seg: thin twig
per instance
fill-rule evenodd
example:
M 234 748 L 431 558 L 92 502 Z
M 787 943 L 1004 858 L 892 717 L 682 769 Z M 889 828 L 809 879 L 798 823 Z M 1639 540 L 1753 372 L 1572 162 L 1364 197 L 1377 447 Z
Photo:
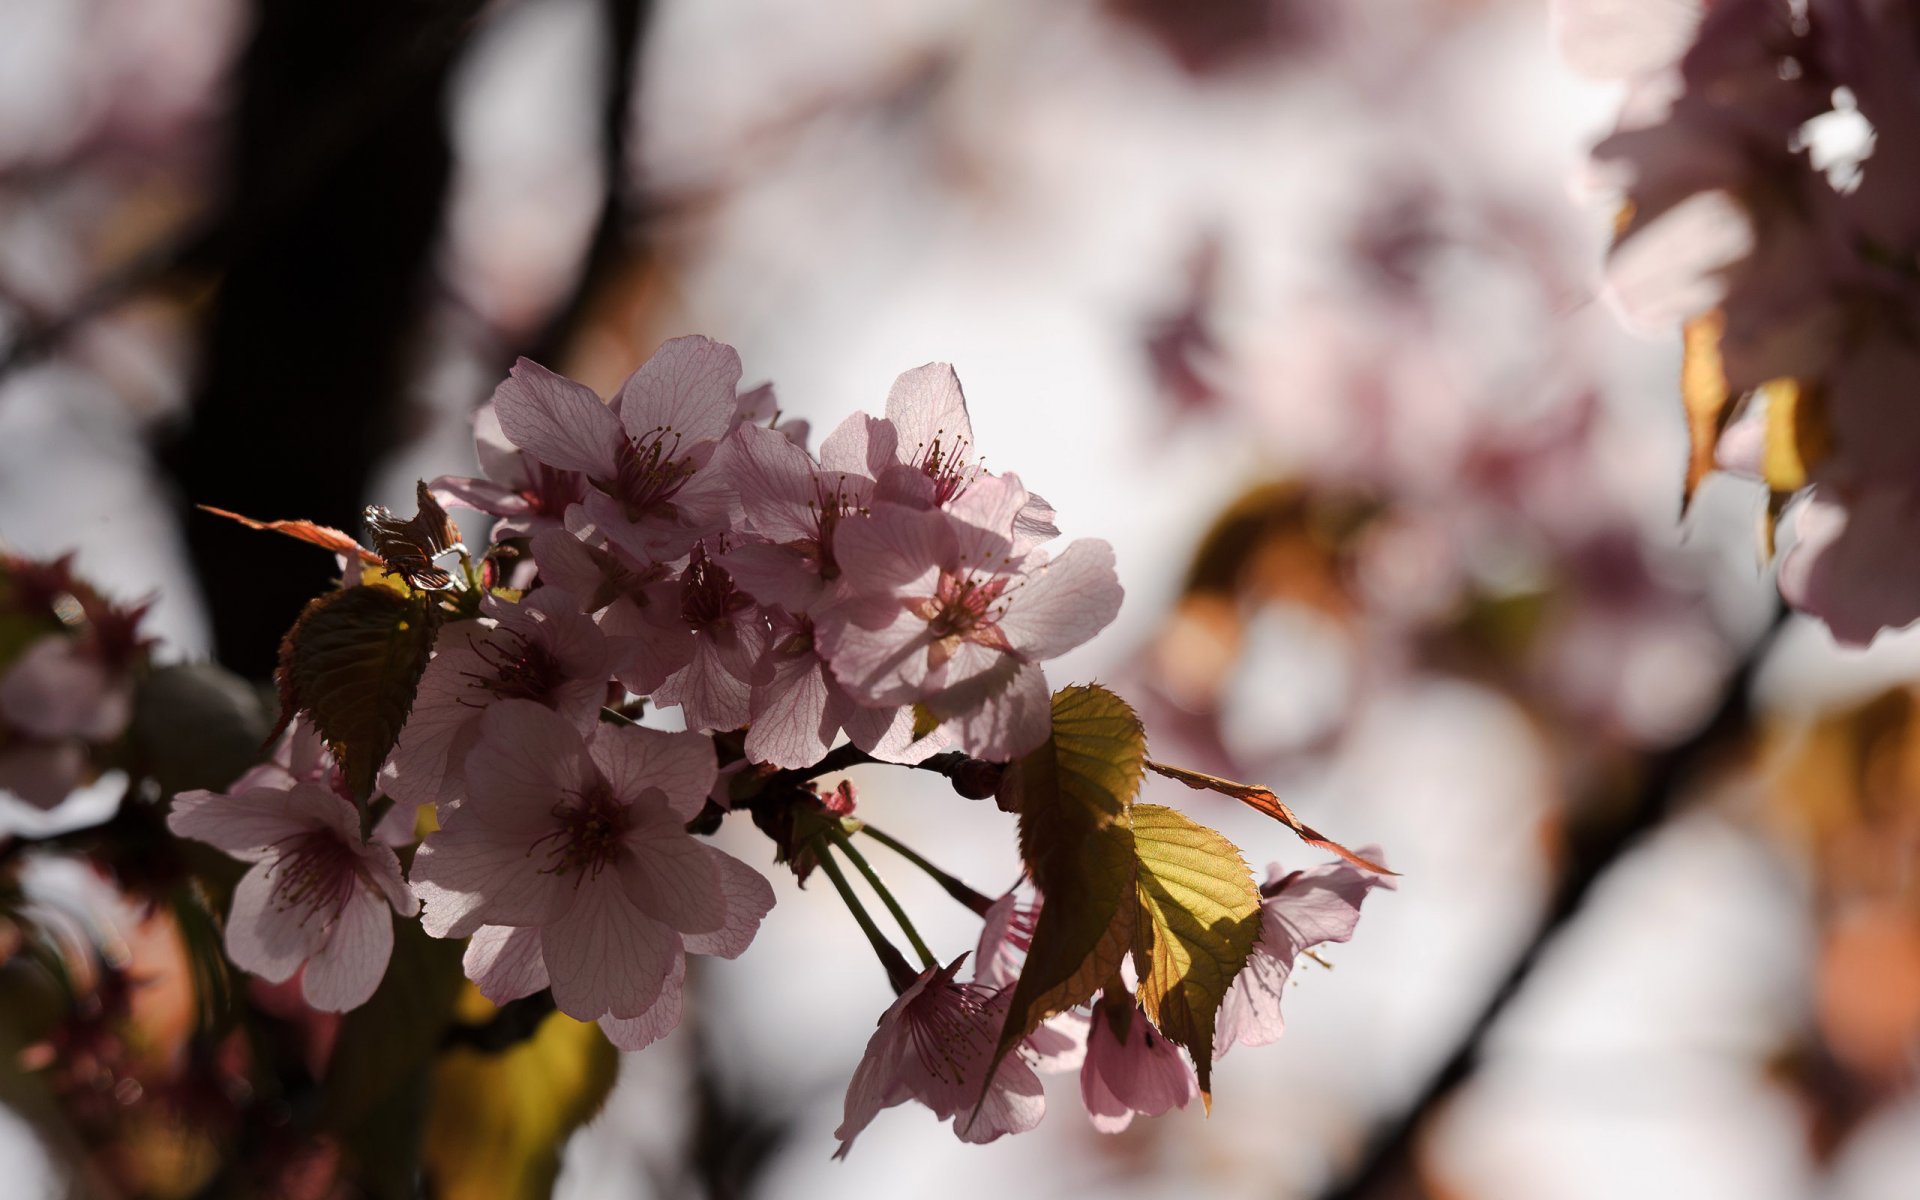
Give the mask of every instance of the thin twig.
M 977 914 L 984 916 L 994 903 L 991 899 L 935 865 L 908 846 L 868 823 L 853 818 L 845 824 L 849 831 L 863 834 L 887 847 L 923 871 L 955 899 Z
M 829 826 L 827 831 L 835 846 L 841 850 L 865 878 L 891 914 L 919 957 L 924 968 L 931 968 L 938 965 L 937 960 L 912 923 L 905 911 L 864 856 L 852 844 L 845 831 L 837 826 Z
M 1576 826 L 1569 839 L 1568 866 L 1535 933 L 1508 968 L 1445 1060 L 1407 1106 L 1377 1132 L 1356 1168 L 1322 1196 L 1322 1200 L 1359 1200 L 1386 1192 L 1391 1182 L 1412 1175 L 1415 1141 L 1431 1114 L 1474 1074 L 1481 1062 L 1485 1043 L 1523 989 L 1550 946 L 1577 918 L 1597 882 L 1675 812 L 1684 790 L 1715 759 L 1746 736 L 1750 728 L 1750 693 L 1753 677 L 1784 624 L 1784 610 L 1777 610 L 1773 621 L 1728 680 L 1717 709 L 1691 737 L 1647 758 L 1639 786 L 1624 810 L 1611 809 L 1585 829 Z

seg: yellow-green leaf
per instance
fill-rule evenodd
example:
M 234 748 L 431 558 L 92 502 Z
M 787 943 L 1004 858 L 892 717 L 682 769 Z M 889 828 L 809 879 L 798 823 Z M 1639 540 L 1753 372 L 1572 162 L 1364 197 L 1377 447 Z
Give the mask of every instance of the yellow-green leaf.
M 310 603 L 282 642 L 278 675 L 282 701 L 282 726 L 297 712 L 307 712 L 334 752 L 356 797 L 370 796 L 378 769 L 394 745 L 411 708 L 417 685 L 430 655 L 440 613 L 429 596 L 408 597 L 383 587 L 357 586 L 322 595 Z
M 1724 313 L 1715 310 L 1690 319 L 1684 326 L 1684 345 L 1681 378 L 1681 390 L 1687 421 L 1690 447 L 1688 467 L 1683 492 L 1683 510 L 1690 501 L 1703 478 L 1714 469 L 1716 445 L 1731 413 L 1735 397 L 1726 380 L 1720 345 L 1725 323 Z
M 534 1200 L 551 1195 L 567 1137 L 597 1113 L 614 1085 L 619 1057 L 596 1026 L 555 1012 L 544 1019 L 533 1037 L 497 1054 L 461 1046 L 448 1052 L 436 1063 L 423 1150 L 430 1195 L 447 1200 Z
M 1095 685 L 1064 688 L 1053 696 L 1053 732 L 1046 744 L 1009 766 L 1000 786 L 1001 801 L 1019 813 L 1021 854 L 1044 901 L 1021 976 L 1015 985 L 998 1052 L 1003 1055 L 1049 1016 L 1088 1000 L 1116 972 L 1132 942 L 1134 861 L 1128 809 L 1143 777 L 1146 746 L 1143 727 L 1131 708 L 1111 692 Z
M 1763 475 L 1770 489 L 1777 494 L 1792 493 L 1807 485 L 1811 472 L 1826 455 L 1828 439 L 1817 392 L 1794 379 L 1782 378 L 1763 384 L 1760 390 L 1766 402 L 1766 426 L 1763 459 Z
M 1168 807 L 1140 804 L 1132 806 L 1132 834 L 1137 863 L 1137 915 L 1132 936 L 1139 1002 L 1164 1036 L 1188 1049 L 1197 1070 L 1202 1094 L 1210 1099 L 1210 1071 L 1216 1014 L 1233 980 L 1243 966 L 1259 934 L 1260 898 L 1249 868 L 1232 841 Z

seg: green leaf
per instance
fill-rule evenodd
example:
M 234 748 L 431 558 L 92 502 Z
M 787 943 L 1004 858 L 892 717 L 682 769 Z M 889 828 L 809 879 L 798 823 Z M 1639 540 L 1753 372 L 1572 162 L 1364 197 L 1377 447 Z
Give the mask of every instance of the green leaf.
M 439 613 L 429 596 L 408 597 L 382 587 L 356 586 L 325 594 L 310 603 L 282 642 L 278 675 L 282 697 L 282 727 L 296 711 L 308 713 L 333 750 L 355 795 L 363 799 L 372 793 L 377 772 L 400 734 L 431 651 Z
M 1133 947 L 1140 1004 L 1164 1036 L 1188 1049 L 1197 1070 L 1202 1094 L 1210 1099 L 1210 1072 L 1216 1015 L 1230 985 L 1244 965 L 1259 935 L 1260 897 L 1251 872 L 1236 846 L 1222 835 L 1167 807 L 1139 804 L 1132 807 L 1132 834 L 1137 863 L 1137 918 L 1134 924 Z
M 1143 777 L 1146 746 L 1141 722 L 1128 705 L 1111 692 L 1095 685 L 1063 688 L 1053 698 L 1053 731 L 1047 743 L 1008 767 L 999 791 L 1001 802 L 1019 813 L 1021 852 L 1033 881 L 1045 898 L 1021 975 L 1014 987 L 996 1058 L 1007 1052 L 1049 1016 L 1086 1001 L 1116 973 L 1133 941 L 1135 856 L 1128 809 Z
M 595 1025 L 556 1012 L 545 1017 L 534 1036 L 499 1054 L 461 1046 L 448 1052 L 435 1064 L 423 1153 L 430 1194 L 443 1200 L 542 1200 L 550 1195 L 559 1170 L 561 1152 L 569 1135 L 597 1114 L 614 1085 L 619 1056 Z

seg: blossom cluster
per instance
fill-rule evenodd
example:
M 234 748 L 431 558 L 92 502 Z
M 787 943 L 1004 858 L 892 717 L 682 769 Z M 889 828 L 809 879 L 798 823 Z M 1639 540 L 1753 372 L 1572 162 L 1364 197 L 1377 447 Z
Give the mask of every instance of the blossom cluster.
M 1625 208 L 1609 267 L 1609 289 L 1628 318 L 1655 330 L 1686 322 L 1688 356 L 1683 383 L 1695 448 L 1688 489 L 1714 466 L 1765 480 L 1772 497 L 1768 522 L 1798 501 L 1785 520 L 1795 539 L 1780 561 L 1779 586 L 1789 603 L 1824 620 L 1840 640 L 1858 643 L 1920 617 L 1920 556 L 1908 535 L 1920 502 L 1920 428 L 1909 400 L 1920 380 L 1914 329 L 1920 306 L 1920 175 L 1914 150 L 1920 131 L 1920 45 L 1912 5 L 1855 0 L 1598 3 L 1562 0 L 1558 18 L 1576 66 L 1630 83 L 1619 129 L 1595 150 L 1601 179 L 1624 192 Z
M 124 733 L 131 717 L 135 679 L 146 660 L 146 639 L 138 632 L 144 606 L 125 608 L 111 603 L 74 575 L 69 559 L 45 562 L 0 553 L 0 790 L 35 808 L 50 811 L 97 771 L 102 751 Z
M 282 651 L 287 727 L 272 757 L 223 791 L 193 790 L 174 797 L 170 828 L 251 864 L 235 888 L 224 940 L 232 962 L 274 984 L 295 979 L 309 1007 L 343 1012 L 373 997 L 394 951 L 393 918 L 417 919 L 428 936 L 465 941 L 463 972 L 495 1004 L 546 992 L 559 1012 L 598 1024 L 615 1046 L 637 1051 L 676 1028 L 684 1009 L 687 955 L 740 956 L 750 945 L 775 896 L 761 872 L 702 839 L 741 801 L 801 881 L 820 864 L 857 912 L 831 855 L 858 862 L 848 786 L 822 801 L 811 780 L 837 760 L 950 765 L 963 793 L 1050 743 L 1055 709 L 1042 663 L 1081 644 L 1113 619 L 1122 596 L 1107 543 L 1086 539 L 1056 550 L 1052 508 L 1014 476 L 984 467 L 955 372 L 935 363 L 900 376 L 880 417 L 855 413 L 810 452 L 803 424 L 780 421 L 767 387 L 742 392 L 736 352 L 702 337 L 669 341 L 610 398 L 522 359 L 476 419 L 481 477 L 446 477 L 421 486 L 421 513 L 407 521 L 370 509 L 371 552 L 340 533 L 296 521 L 270 525 L 341 553 L 344 588 L 313 603 Z M 1079 1069 L 1088 1110 L 1103 1130 L 1189 1102 L 1205 1079 L 1155 1027 L 1131 975 L 1116 975 L 1087 1011 L 1052 1013 L 1010 1049 L 999 1044 L 1042 900 L 974 903 L 986 923 L 968 981 L 956 978 L 966 956 L 941 967 L 906 926 L 925 967 L 916 974 L 891 946 L 874 945 L 898 992 L 851 1083 L 842 1150 L 880 1109 L 912 1097 L 977 1141 L 1032 1127 L 1043 1109 L 1036 1069 Z M 1220 996 L 1220 1050 L 1277 1036 L 1280 990 L 1297 954 L 1319 940 L 1345 940 L 1377 875 L 1343 866 L 1271 879 L 1259 896 L 1242 880 L 1261 932 L 1233 993 Z M 361 752 L 387 688 L 404 688 L 405 719 L 371 760 Z M 493 516 L 486 552 L 470 557 L 442 505 Z M 351 654 L 362 615 L 373 616 L 369 658 L 308 669 L 307 656 Z M 432 631 L 414 672 L 392 666 L 413 628 Z M 635 719 L 659 708 L 678 708 L 678 730 Z M 376 679 L 341 701 L 324 679 Z M 435 562 L 457 552 L 459 573 Z

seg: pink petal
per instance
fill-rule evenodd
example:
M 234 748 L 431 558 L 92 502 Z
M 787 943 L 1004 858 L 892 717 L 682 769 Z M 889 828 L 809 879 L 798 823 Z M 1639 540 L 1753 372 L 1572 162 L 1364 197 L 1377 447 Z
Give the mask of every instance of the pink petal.
M 839 733 L 838 712 L 829 717 L 829 685 L 824 664 L 810 648 L 796 654 L 774 653 L 774 678 L 751 693 L 750 727 L 744 747 L 750 761 L 786 768 L 803 768 L 817 762 L 826 753 Z
M 274 844 L 305 831 L 306 825 L 287 808 L 287 789 L 252 789 L 226 794 L 197 790 L 176 794 L 167 824 L 176 836 L 202 841 L 244 861 L 260 861 Z
M 0 676 L 0 715 L 13 727 L 37 738 L 54 739 L 71 736 L 93 741 L 106 741 L 120 734 L 130 715 L 130 693 L 124 681 L 73 639 L 61 634 L 50 634 L 31 643 Z
M 539 928 L 486 925 L 476 930 L 470 940 L 463 958 L 463 971 L 489 1001 L 500 1005 L 547 988 L 549 981 L 541 951 L 541 936 Z
M 833 1135 L 841 1142 L 834 1158 L 845 1158 L 855 1139 L 883 1109 L 902 1103 L 911 1095 L 904 1081 L 906 1065 L 912 1054 L 911 1036 L 901 1016 L 905 1006 L 916 996 L 928 975 L 923 974 L 920 981 L 897 999 L 881 1017 L 852 1076 L 844 1102 L 843 1119 Z
M 762 604 L 781 607 L 795 613 L 805 613 L 817 605 L 826 592 L 817 557 L 797 547 L 767 543 L 749 543 L 734 547 L 716 558 L 733 578 L 736 586 Z
M 525 516 L 533 511 L 532 503 L 517 491 L 489 480 L 447 475 L 439 477 L 429 483 L 429 489 L 439 503 L 448 508 L 458 508 L 499 516 Z
M 679 938 L 668 927 L 642 913 L 626 896 L 617 876 L 610 871 L 576 880 L 572 906 L 562 918 L 543 927 L 542 948 L 555 1001 L 560 1010 L 584 1021 L 606 1015 L 629 1019 L 643 1014 L 654 1004 L 681 953 Z
M 736 350 L 699 335 L 668 340 L 623 384 L 619 396 L 620 418 L 629 436 L 637 440 L 659 429 L 678 435 L 683 446 L 724 437 L 736 411 L 736 389 L 743 370 Z
M 712 932 L 684 936 L 683 941 L 686 952 L 736 959 L 750 945 L 762 920 L 774 905 L 775 897 L 771 886 L 763 875 L 751 866 L 711 845 L 702 845 L 710 859 L 726 903 L 726 916 L 723 926 Z
M 1013 549 L 1014 533 L 1018 518 L 1029 502 L 1029 495 L 1016 475 L 982 475 L 947 505 L 956 537 L 959 564 L 971 570 L 1001 570 L 1016 556 Z
M 1027 502 L 1016 516 L 1014 524 L 1014 548 L 1016 553 L 1021 554 L 1058 537 L 1061 531 L 1054 522 L 1056 513 L 1052 505 L 1039 496 L 1029 492 Z
M 1043 1086 L 1032 1068 L 1019 1055 L 1011 1054 L 1000 1063 L 977 1113 L 965 1108 L 956 1113 L 954 1120 L 955 1131 L 962 1141 L 977 1144 L 989 1143 L 1007 1134 L 1024 1132 L 1035 1128 L 1044 1116 L 1045 1106 Z
M 629 1052 L 641 1050 L 672 1032 L 680 1022 L 683 1006 L 685 967 L 685 958 L 677 958 L 672 971 L 662 985 L 659 997 L 647 1011 L 635 1017 L 622 1019 L 604 1015 L 597 1021 L 602 1031 L 616 1048 Z
M 958 749 L 988 761 L 1007 762 L 1040 746 L 1051 733 L 1051 698 L 1044 672 L 1037 664 L 1006 657 L 997 669 L 925 702 L 942 721 L 942 731 Z
M 897 431 L 899 461 L 915 461 L 937 440 L 949 450 L 971 457 L 973 434 L 960 382 L 950 364 L 934 362 L 898 375 L 886 401 L 886 416 Z
M 817 536 L 819 522 L 815 484 L 815 466 L 810 456 L 783 435 L 756 425 L 743 425 L 725 440 L 713 463 L 733 484 L 753 531 L 778 543 Z
M 376 841 L 359 846 L 361 867 L 370 886 L 375 889 L 396 912 L 405 917 L 415 917 L 419 911 L 419 901 L 408 886 L 397 857 L 390 846 Z
M 883 468 L 896 460 L 897 431 L 891 422 L 857 411 L 844 420 L 822 443 L 820 449 L 820 464 L 827 470 L 875 478 Z
M 681 705 L 689 729 L 712 730 L 731 730 L 747 724 L 750 717 L 750 687 L 730 671 L 721 647 L 709 636 L 696 636 L 692 661 L 655 691 L 654 698 L 663 705 Z
M 470 782 L 468 800 L 462 807 L 463 821 L 470 818 L 503 830 L 540 835 L 550 823 L 549 810 L 560 797 L 579 794 L 598 772 L 578 729 L 564 717 L 533 701 L 517 699 L 501 701 L 489 707 L 480 718 L 478 742 L 466 757 L 465 769 Z
M 1755 234 L 1751 219 L 1743 205 L 1727 191 L 1701 191 L 1649 220 L 1644 227 L 1631 231 L 1616 247 L 1609 259 L 1607 282 L 1611 295 L 1630 324 L 1646 333 L 1666 333 L 1685 319 L 1714 308 L 1726 296 L 1725 270 L 1754 252 Z
M 1920 491 L 1899 487 L 1869 488 L 1846 500 L 1823 487 L 1817 488 L 1793 517 L 1797 540 L 1782 559 L 1777 586 L 1791 606 L 1824 620 L 1836 639 L 1846 644 L 1867 645 L 1883 628 L 1901 628 L 1920 618 L 1920 549 L 1916 548 L 1912 531 L 1920 527 Z
M 426 932 L 435 937 L 465 937 L 484 924 L 541 925 L 556 918 L 571 900 L 572 881 L 542 870 L 544 860 L 533 856 L 534 837 L 522 831 L 495 829 L 475 820 L 463 809 L 449 815 L 448 826 L 428 835 L 417 851 L 410 870 L 411 887 L 423 907 L 421 922 Z
M 1075 542 L 1060 556 L 1031 570 L 1012 596 L 998 626 L 1015 648 L 1031 659 L 1042 660 L 1056 657 L 1086 642 L 1116 617 L 1124 595 L 1114 568 L 1114 556 L 1111 546 L 1103 540 L 1084 539 Z
M 625 688 L 637 695 L 653 695 L 666 679 L 688 666 L 695 649 L 695 636 L 680 615 L 678 582 L 664 581 L 649 586 L 640 597 L 624 596 L 614 601 L 601 616 L 601 629 L 610 639 L 614 675 Z
M 1083 1100 L 1097 1130 L 1114 1133 L 1128 1126 L 1134 1113 L 1155 1116 L 1190 1103 L 1198 1094 L 1197 1076 L 1176 1047 L 1155 1031 L 1136 1005 L 1130 1014 L 1124 1042 L 1116 1036 L 1105 1013 L 1097 1006 L 1089 1034 L 1087 1052 L 1081 1075 Z
M 391 909 L 386 899 L 367 887 L 357 886 L 333 924 L 325 944 L 310 959 L 302 978 L 302 991 L 309 1005 L 320 1011 L 339 1012 L 357 1008 L 371 997 L 384 975 L 391 953 L 394 938 Z
M 1560 55 L 1577 71 L 1594 79 L 1624 79 L 1657 71 L 1674 64 L 1692 43 L 1705 8 L 1704 0 L 1556 0 L 1550 7 L 1554 40 Z
M 929 650 L 936 640 L 925 619 L 897 605 L 888 621 L 877 628 L 835 620 L 836 613 L 824 614 L 817 628 L 821 656 L 827 660 L 837 680 L 857 702 L 865 704 L 894 705 L 909 704 L 921 698 L 928 673 Z
M 523 358 L 516 362 L 508 379 L 499 385 L 493 396 L 493 408 L 503 431 L 516 447 L 552 467 L 579 472 L 598 480 L 611 480 L 616 476 L 615 450 L 623 436 L 619 420 L 593 390 Z
M 592 759 L 618 796 L 633 803 L 653 788 L 662 794 L 674 817 L 683 822 L 699 814 L 713 788 L 718 769 L 712 739 L 690 732 L 670 732 L 638 727 L 602 724 L 589 748 Z
M 416 691 L 415 700 L 389 763 L 392 772 L 388 794 L 402 802 L 415 805 L 458 799 L 464 794 L 464 757 L 478 735 L 475 726 L 480 713 L 495 697 L 481 682 L 494 671 L 478 647 L 486 644 L 491 631 L 476 620 L 448 625 L 437 637 L 435 655 L 429 662 Z
M 621 884 L 628 899 L 644 914 L 682 934 L 707 934 L 719 931 L 727 921 L 727 904 L 716 865 L 706 851 L 708 847 L 685 832 L 680 819 L 662 811 L 627 835 L 627 854 L 617 863 Z
M 256 864 L 242 878 L 235 890 L 225 933 L 227 956 L 241 969 L 274 983 L 286 980 L 323 945 L 327 934 L 325 924 L 312 918 L 308 908 L 280 905 L 276 893 L 278 859 Z
M 897 505 L 876 503 L 867 519 L 840 521 L 834 532 L 834 555 L 843 572 L 862 591 L 880 591 L 917 582 L 935 567 L 952 567 L 957 563 L 958 543 L 950 518 L 939 510 L 917 510 Z

